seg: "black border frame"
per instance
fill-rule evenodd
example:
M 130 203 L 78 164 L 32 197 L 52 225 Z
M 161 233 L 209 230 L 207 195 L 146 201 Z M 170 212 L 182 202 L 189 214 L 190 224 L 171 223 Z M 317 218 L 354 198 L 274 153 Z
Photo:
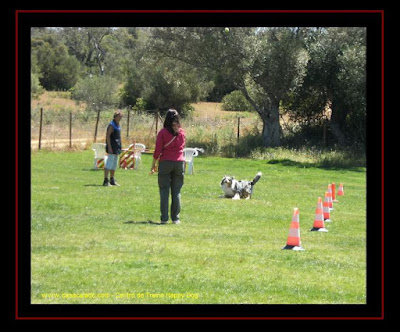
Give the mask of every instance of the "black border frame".
M 9 247 L 14 253 L 9 263 L 10 268 L 13 273 L 9 292 L 13 299 L 11 310 L 15 320 L 140 320 L 144 319 L 203 320 L 344 320 L 382 320 L 384 316 L 384 240 L 383 185 L 384 175 L 383 171 L 384 125 L 384 10 L 129 10 L 30 10 L 18 9 L 13 11 L 14 19 L 11 23 L 15 32 L 10 41 L 14 55 L 14 67 L 9 68 L 10 74 L 14 74 L 13 84 L 15 91 L 13 102 L 15 113 L 11 123 L 15 123 L 15 167 L 12 171 L 15 202 L 11 226 L 9 232 L 11 242 Z M 367 159 L 367 305 L 362 305 L 34 305 L 30 304 L 30 193 L 28 184 L 30 180 L 30 122 L 26 114 L 30 107 L 30 29 L 35 26 L 251 26 L 367 26 L 367 66 L 368 70 L 367 101 L 367 124 L 368 134 Z M 372 138 L 381 137 L 380 141 Z

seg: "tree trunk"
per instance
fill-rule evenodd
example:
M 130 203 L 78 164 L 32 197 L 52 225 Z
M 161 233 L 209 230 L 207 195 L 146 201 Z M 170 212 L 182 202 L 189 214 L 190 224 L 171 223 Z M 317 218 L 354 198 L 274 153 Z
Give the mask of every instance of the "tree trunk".
M 279 110 L 279 106 L 274 104 L 271 108 L 262 112 L 258 112 L 263 121 L 263 132 L 262 132 L 264 147 L 275 147 L 280 146 L 280 133 Z
M 269 103 L 271 106 L 267 108 L 260 108 L 255 102 L 249 95 L 247 90 L 243 83 L 241 90 L 245 97 L 257 112 L 260 116 L 263 122 L 263 128 L 262 132 L 263 140 L 264 147 L 275 147 L 280 146 L 280 135 L 281 131 L 279 119 L 279 101 L 275 102 Z
M 332 133 L 336 140 L 340 145 L 344 145 L 346 142 L 346 135 L 343 128 L 344 128 L 345 124 L 346 113 L 344 110 L 343 106 L 341 107 L 336 103 L 333 102 L 331 107 L 332 113 L 330 121 L 330 125 L 332 132 Z

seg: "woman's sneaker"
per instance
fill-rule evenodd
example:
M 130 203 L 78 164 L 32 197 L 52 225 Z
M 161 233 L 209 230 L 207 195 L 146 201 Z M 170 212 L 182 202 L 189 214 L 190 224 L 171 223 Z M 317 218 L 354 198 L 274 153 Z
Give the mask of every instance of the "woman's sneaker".
M 180 220 L 175 220 L 177 221 L 172 221 L 173 224 L 180 224 Z
M 103 184 L 103 186 L 111 186 L 111 185 L 108 180 L 109 179 L 104 179 Z

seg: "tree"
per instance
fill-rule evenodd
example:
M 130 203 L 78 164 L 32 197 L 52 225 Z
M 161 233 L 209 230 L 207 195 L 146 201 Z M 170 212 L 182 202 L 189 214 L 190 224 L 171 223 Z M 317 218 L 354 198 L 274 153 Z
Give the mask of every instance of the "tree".
M 123 86 L 120 95 L 122 104 L 126 106 L 135 106 L 138 98 L 142 98 L 144 87 L 148 74 L 146 68 L 148 66 L 149 56 L 148 57 L 149 52 L 146 48 L 147 34 L 146 32 L 139 31 L 135 28 L 128 28 L 121 34 L 125 37 L 122 39 L 127 53 L 121 62 L 121 69 L 125 77 Z
M 214 82 L 214 86 L 207 97 L 206 101 L 217 102 L 221 102 L 224 96 L 228 95 L 229 94 L 234 91 L 235 91 L 235 86 L 228 77 L 226 77 L 217 72 L 214 73 L 210 75 L 210 79 Z
M 329 81 L 328 92 L 331 103 L 332 114 L 331 119 L 331 129 L 338 143 L 343 144 L 353 142 L 355 137 L 354 133 L 357 133 L 358 141 L 365 143 L 366 96 L 366 48 L 365 43 L 366 33 L 366 28 L 338 28 L 329 30 L 328 39 L 328 43 L 337 47 L 333 51 L 336 56 L 337 70 L 331 81 Z
M 249 89 L 245 86 L 242 90 L 249 101 L 260 115 L 263 121 L 263 137 L 265 146 L 276 146 L 280 145 L 280 134 L 281 130 L 279 120 L 279 105 L 289 93 L 302 84 L 308 59 L 308 55 L 302 46 L 297 29 L 287 28 L 267 28 L 260 31 L 256 37 L 259 41 L 255 54 L 255 60 L 249 70 L 249 78 L 248 86 L 253 87 Z
M 137 99 L 142 97 L 144 83 L 142 80 L 142 76 L 137 68 L 133 63 L 127 74 L 127 78 L 121 90 L 120 96 L 122 104 L 126 106 L 135 106 Z
M 80 71 L 80 65 L 78 60 L 74 56 L 69 55 L 67 47 L 57 40 L 56 36 L 49 34 L 39 38 L 34 38 L 32 41 L 32 58 L 34 58 L 38 68 L 40 84 L 47 90 L 67 90 L 74 86 L 78 79 Z
M 307 61 L 307 54 L 302 46 L 296 29 L 288 28 L 233 28 L 229 29 L 206 27 L 208 28 L 196 27 L 192 28 L 161 28 L 155 30 L 153 48 L 160 54 L 190 64 L 198 69 L 209 70 L 216 72 L 230 80 L 234 85 L 236 89 L 241 91 L 260 116 L 263 122 L 263 138 L 265 146 L 279 146 L 280 141 L 279 106 L 281 101 L 296 85 L 301 84 Z
M 85 78 L 80 80 L 72 90 L 71 95 L 73 99 L 77 101 L 81 101 L 85 102 L 87 106 L 87 110 L 102 110 L 106 108 L 115 106 L 118 102 L 117 90 L 118 84 L 116 80 L 109 76 L 95 76 L 89 75 Z
M 44 91 L 43 87 L 41 85 L 39 80 L 40 74 L 39 68 L 37 64 L 37 57 L 31 54 L 31 98 L 37 99 Z
M 72 90 L 72 98 L 77 101 L 82 101 L 86 102 L 87 110 L 93 110 L 97 112 L 97 117 L 94 136 L 94 142 L 96 142 L 98 125 L 99 120 L 101 111 L 108 107 L 115 106 L 118 101 L 117 94 L 116 96 L 117 88 L 117 81 L 111 77 L 107 76 L 93 76 L 91 75 L 78 82 L 76 86 Z
M 174 61 L 166 59 L 151 64 L 142 70 L 145 78 L 141 80 L 143 89 L 141 93 L 146 104 L 150 109 L 163 111 L 169 108 L 174 108 L 179 110 L 182 116 L 186 116 L 190 110 L 189 105 L 191 102 L 195 102 L 205 98 L 212 87 L 212 85 L 203 74 L 196 69 L 184 64 L 176 65 Z
M 31 97 L 35 99 L 39 97 L 43 92 L 44 89 L 43 88 L 40 84 L 38 75 L 33 73 L 31 73 Z
M 179 62 L 172 58 L 166 57 L 154 51 L 153 45 L 151 45 L 150 30 L 140 31 L 137 33 L 138 39 L 135 49 L 131 57 L 131 64 L 126 68 L 127 74 L 127 78 L 122 90 L 121 97 L 124 104 L 134 106 L 138 98 L 142 98 L 147 106 L 149 110 L 165 110 L 169 108 L 175 108 L 179 110 L 181 115 L 185 116 L 191 109 L 189 104 L 206 98 L 213 85 L 206 72 L 185 63 Z
M 284 106 L 297 120 L 301 119 L 310 122 L 317 122 L 323 115 L 324 109 L 329 106 L 331 110 L 330 127 L 336 142 L 342 145 L 357 141 L 364 142 L 365 136 L 366 96 L 366 59 L 365 28 L 323 28 L 310 30 L 305 42 L 310 58 L 307 68 L 307 73 L 303 84 L 286 100 Z
M 104 44 L 107 36 L 112 35 L 113 29 L 109 27 L 81 27 L 77 28 L 73 27 L 71 28 L 64 28 L 61 30 L 61 34 L 65 40 L 65 44 L 73 55 L 83 64 L 84 64 L 89 73 L 102 76 L 106 71 L 106 67 L 105 63 L 107 58 L 107 50 Z

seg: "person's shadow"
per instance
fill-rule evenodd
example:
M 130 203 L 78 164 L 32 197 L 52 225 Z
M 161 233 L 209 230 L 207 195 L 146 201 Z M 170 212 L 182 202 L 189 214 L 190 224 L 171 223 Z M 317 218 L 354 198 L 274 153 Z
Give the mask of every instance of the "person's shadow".
M 155 222 L 151 220 L 143 221 L 134 221 L 130 220 L 123 223 L 126 224 L 131 224 L 138 225 L 142 224 L 159 225 L 165 225 L 160 223 L 162 222 Z

